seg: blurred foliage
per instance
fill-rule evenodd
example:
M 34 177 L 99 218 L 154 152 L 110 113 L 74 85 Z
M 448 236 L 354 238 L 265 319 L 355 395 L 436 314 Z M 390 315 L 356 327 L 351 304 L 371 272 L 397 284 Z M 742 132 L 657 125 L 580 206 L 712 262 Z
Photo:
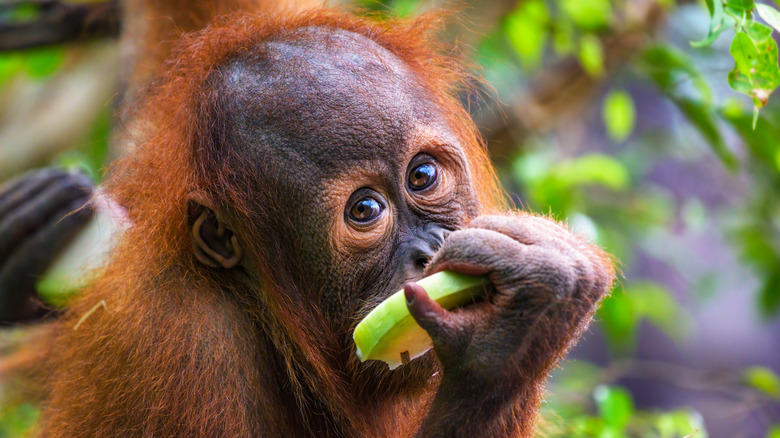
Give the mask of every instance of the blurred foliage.
M 14 52 L 0 52 L 0 93 L 3 87 L 13 87 L 18 85 L 18 81 L 29 84 L 53 82 L 61 72 L 72 47 L 42 47 L 24 51 Z M 65 151 L 53 158 L 53 164 L 65 167 L 77 167 L 92 177 L 96 182 L 101 180 L 108 162 L 109 155 L 110 135 L 113 124 L 113 110 L 110 105 L 106 105 L 95 121 L 86 138 L 74 139 L 74 148 Z
M 20 52 L 3 53 L 0 57 L 0 84 L 4 83 L 11 79 L 18 74 L 24 74 L 28 77 L 37 80 L 45 80 L 57 71 L 63 60 L 65 50 L 61 47 L 43 47 Z
M 69 168 L 78 168 L 90 176 L 93 180 L 97 182 L 101 181 L 104 175 L 105 169 L 108 164 L 109 154 L 110 136 L 112 125 L 112 112 L 109 107 L 102 111 L 89 132 L 87 138 L 83 139 L 81 147 L 67 151 L 59 155 L 55 160 L 56 165 Z
M 650 3 L 672 19 L 681 15 L 680 6 L 669 0 L 650 2 L 615 0 L 523 0 L 507 11 L 474 45 L 474 59 L 502 102 L 510 103 L 531 88 L 532 79 L 554 74 L 567 61 L 574 61 L 599 89 L 591 106 L 595 114 L 582 116 L 589 131 L 576 137 L 562 135 L 583 127 L 562 127 L 553 132 L 531 132 L 513 137 L 514 144 L 499 172 L 504 185 L 518 196 L 520 206 L 549 214 L 568 223 L 613 254 L 626 274 L 612 295 L 606 299 L 596 317 L 597 332 L 604 336 L 610 359 L 601 364 L 570 360 L 552 378 L 545 412 L 547 436 L 576 437 L 708 437 L 703 417 L 694 407 L 683 405 L 664 410 L 643 407 L 620 381 L 627 364 L 632 363 L 641 330 L 653 329 L 680 345 L 696 328 L 690 308 L 713 297 L 728 273 L 704 267 L 686 272 L 698 255 L 675 239 L 680 228 L 692 233 L 715 232 L 729 240 L 740 260 L 757 277 L 755 307 L 768 322 L 780 315 L 780 105 L 770 98 L 780 80 L 774 31 L 780 31 L 780 14 L 769 1 L 759 5 L 752 0 L 707 0 L 696 6 L 698 27 L 691 29 L 643 29 L 647 40 L 618 66 L 610 63 L 610 44 L 634 30 L 638 4 Z M 44 82 L 58 74 L 69 48 L 53 47 L 0 55 L 0 88 L 12 86 L 18 77 Z M 723 202 L 681 191 L 655 177 L 656 170 L 671 160 L 710 169 L 737 193 Z M 83 167 L 98 181 L 108 161 L 108 139 L 113 122 L 108 107 L 88 137 L 53 161 L 61 165 Z M 766 405 L 780 400 L 780 380 L 775 369 L 750 366 L 730 377 L 727 388 Z M 660 279 L 649 275 L 631 275 L 638 263 L 649 259 L 664 262 L 689 281 L 692 296 L 683 296 Z M 0 409 L 0 437 L 16 436 L 33 424 L 38 414 L 34 406 L 22 405 Z M 421 0 L 355 0 L 359 7 L 392 15 L 411 16 L 425 9 Z M 642 101 L 650 94 L 661 100 L 663 120 Z M 773 418 L 765 437 L 780 438 L 780 419 Z M 730 64 L 726 69 L 712 69 L 720 60 Z M 23 11 L 13 20 L 25 20 Z
M 562 60 L 577 59 L 588 76 L 604 80 L 600 115 L 608 145 L 571 154 L 572 145 L 561 146 L 556 133 L 524 136 L 501 176 L 506 186 L 519 194 L 522 206 L 563 219 L 614 254 L 626 270 L 631 270 L 638 253 L 673 257 L 669 249 L 659 248 L 659 242 L 674 242 L 674 228 L 684 227 L 694 231 L 713 226 L 729 238 L 747 266 L 751 266 L 762 284 L 757 292 L 757 308 L 767 318 L 776 318 L 780 310 L 780 160 L 780 110 L 770 104 L 760 117 L 757 110 L 765 106 L 778 83 L 777 47 L 770 35 L 778 19 L 775 9 L 765 4 L 756 10 L 769 27 L 753 18 L 755 3 L 749 0 L 702 5 L 701 20 L 710 15 L 709 36 L 689 45 L 657 35 L 615 72 L 607 68 L 607 42 L 624 32 L 631 2 L 546 0 L 523 1 L 504 18 L 504 24 L 480 43 L 475 59 L 483 66 L 485 77 L 498 88 L 498 95 L 511 91 L 512 73 L 531 78 L 553 74 Z M 689 407 L 669 412 L 636 410 L 630 394 L 616 385 L 602 386 L 604 369 L 590 363 L 590 378 L 570 362 L 553 381 L 548 415 L 564 426 L 552 436 L 706 436 L 702 416 Z M 651 326 L 681 344 L 696 326 L 677 294 L 655 278 L 625 277 L 597 314 L 598 325 L 615 360 L 632 357 L 641 327 Z M 711 156 L 720 161 L 725 179 L 740 180 L 744 197 L 729 206 L 708 202 L 652 180 L 657 164 L 666 160 L 705 161 Z M 681 122 L 676 126 L 657 125 L 638 133 L 637 121 L 644 118 L 631 90 L 647 91 L 648 85 L 677 109 Z M 776 398 L 776 373 L 766 368 L 749 368 L 734 379 L 735 386 L 747 386 L 768 405 Z M 707 271 L 689 281 L 701 300 L 711 298 L 723 273 Z M 734 68 L 719 79 L 700 72 L 709 59 L 733 59 Z M 755 110 L 751 113 L 735 95 L 724 92 L 718 80 L 728 83 L 731 89 L 749 96 Z M 737 42 L 726 48 L 713 48 L 718 36 L 729 36 Z M 676 5 L 659 1 L 659 7 L 673 17 Z M 561 402 L 560 394 L 576 395 L 574 403 Z M 709 152 L 695 147 L 698 143 L 709 147 Z M 691 251 L 678 257 L 696 257 Z
M 573 361 L 566 365 L 566 370 L 557 374 L 554 379 L 556 388 L 567 388 L 568 392 L 551 392 L 544 412 L 546 423 L 556 423 L 556 426 L 547 426 L 550 435 L 570 437 L 621 437 L 634 436 L 668 438 L 692 435 L 697 437 L 704 438 L 708 436 L 704 428 L 702 416 L 692 409 L 682 409 L 665 412 L 659 411 L 643 411 L 636 408 L 631 394 L 623 387 L 600 383 L 607 379 L 604 369 L 585 362 Z
M 0 408 L 0 438 L 7 438 L 23 436 L 34 426 L 39 414 L 39 410 L 36 406 L 29 404 L 21 404 L 19 405 L 11 405 Z

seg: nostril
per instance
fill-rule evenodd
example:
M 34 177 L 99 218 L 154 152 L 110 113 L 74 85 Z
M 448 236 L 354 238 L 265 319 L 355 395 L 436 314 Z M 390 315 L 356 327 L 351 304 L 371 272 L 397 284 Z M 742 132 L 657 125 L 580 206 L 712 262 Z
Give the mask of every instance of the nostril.
M 414 263 L 416 268 L 421 271 L 425 269 L 425 267 L 430 259 L 430 257 L 418 257 L 415 261 Z
M 424 242 L 418 242 L 411 250 L 409 253 L 409 261 L 415 270 L 422 271 L 432 257 L 433 253 L 433 250 L 430 245 Z
M 427 224 L 411 239 L 403 243 L 404 251 L 408 265 L 408 269 L 413 269 L 419 272 L 423 272 L 429 262 L 442 245 L 447 235 L 451 231 L 438 224 Z

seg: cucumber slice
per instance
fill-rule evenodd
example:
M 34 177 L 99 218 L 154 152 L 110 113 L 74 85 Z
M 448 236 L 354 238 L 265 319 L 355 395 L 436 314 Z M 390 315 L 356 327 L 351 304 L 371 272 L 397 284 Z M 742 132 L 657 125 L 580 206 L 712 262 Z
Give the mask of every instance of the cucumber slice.
M 361 361 L 372 360 L 380 360 L 386 362 L 391 370 L 423 354 L 432 347 L 431 337 L 414 321 L 408 310 L 403 290 L 395 293 L 372 310 L 357 326 L 353 334 L 353 338 L 357 347 L 357 354 Z M 468 304 L 483 294 L 484 288 L 488 283 L 486 276 L 472 276 L 446 271 L 442 271 L 417 281 L 433 300 L 446 309 L 450 309 Z
M 108 260 L 111 249 L 117 239 L 129 225 L 124 215 L 123 209 L 101 195 L 97 195 L 95 204 L 96 212 L 94 216 L 57 258 L 36 285 L 39 296 L 47 303 L 56 307 L 62 307 L 72 295 L 91 281 L 90 273 L 96 268 L 103 266 Z

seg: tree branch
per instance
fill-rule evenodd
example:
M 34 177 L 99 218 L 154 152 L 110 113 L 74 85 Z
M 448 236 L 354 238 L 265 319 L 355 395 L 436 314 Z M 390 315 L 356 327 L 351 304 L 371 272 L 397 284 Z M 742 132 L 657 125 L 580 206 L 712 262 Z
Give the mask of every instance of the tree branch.
M 17 50 L 84 40 L 119 36 L 121 20 L 121 9 L 118 0 L 111 0 L 94 3 L 72 3 L 50 0 L 28 0 L 0 4 L 0 13 L 6 13 L 23 8 L 36 8 L 35 14 L 32 19 L 15 22 L 0 22 L 0 51 Z

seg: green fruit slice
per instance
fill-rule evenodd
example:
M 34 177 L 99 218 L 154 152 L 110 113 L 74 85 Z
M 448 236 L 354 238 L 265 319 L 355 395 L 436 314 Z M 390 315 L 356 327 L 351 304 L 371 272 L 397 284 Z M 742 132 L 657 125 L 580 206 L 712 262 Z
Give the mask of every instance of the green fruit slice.
M 386 362 L 391 370 L 423 354 L 432 347 L 432 340 L 428 335 L 414 320 L 408 310 L 403 290 L 400 290 L 381 303 L 366 316 L 356 327 L 353 336 L 357 349 L 357 354 L 361 361 L 372 360 L 380 360 Z M 446 309 L 451 309 L 470 303 L 483 294 L 484 288 L 488 283 L 486 276 L 472 276 L 446 271 L 442 271 L 417 281 L 433 300 Z
M 56 307 L 63 307 L 69 298 L 76 292 L 87 285 L 91 281 L 94 270 L 106 264 L 111 250 L 115 242 L 123 233 L 128 226 L 126 221 L 114 208 L 108 201 L 99 199 L 96 204 L 96 214 L 78 234 L 56 259 L 36 285 L 39 296 L 47 303 Z

